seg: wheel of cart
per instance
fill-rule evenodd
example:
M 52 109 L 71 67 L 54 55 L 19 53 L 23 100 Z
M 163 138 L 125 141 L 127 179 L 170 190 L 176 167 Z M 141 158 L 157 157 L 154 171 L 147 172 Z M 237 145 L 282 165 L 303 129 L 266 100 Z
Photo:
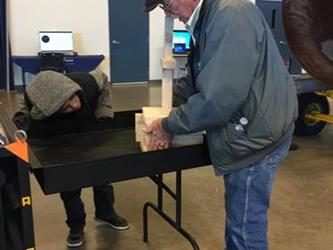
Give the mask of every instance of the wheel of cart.
M 321 132 L 325 126 L 328 120 L 319 119 L 318 115 L 319 116 L 324 116 L 328 119 L 329 111 L 329 103 L 325 95 L 319 95 L 315 93 L 303 93 L 298 95 L 299 112 L 299 116 L 295 124 L 295 129 L 294 134 L 302 136 L 313 135 L 317 134 Z

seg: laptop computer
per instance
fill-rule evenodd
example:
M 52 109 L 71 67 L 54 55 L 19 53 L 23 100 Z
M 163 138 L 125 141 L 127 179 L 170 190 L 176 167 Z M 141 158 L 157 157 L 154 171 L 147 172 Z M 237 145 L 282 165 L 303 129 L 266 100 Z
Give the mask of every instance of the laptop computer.
M 174 30 L 173 33 L 173 40 L 172 45 L 173 53 L 176 54 L 188 54 L 190 50 L 190 48 L 191 34 L 186 30 Z
M 39 33 L 39 37 L 40 53 L 62 53 L 66 55 L 73 55 L 75 54 L 74 49 L 73 39 L 73 35 L 72 31 L 40 31 Z

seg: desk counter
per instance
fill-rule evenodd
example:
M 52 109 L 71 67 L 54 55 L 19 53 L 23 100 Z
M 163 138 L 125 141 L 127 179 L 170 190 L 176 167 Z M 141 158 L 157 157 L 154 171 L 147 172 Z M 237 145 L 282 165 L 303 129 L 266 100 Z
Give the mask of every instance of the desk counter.
M 104 59 L 104 55 L 78 55 L 76 56 L 65 56 L 64 58 L 65 68 L 66 72 L 89 71 L 94 70 Z M 18 65 L 22 68 L 24 72 L 28 72 L 33 74 L 37 74 L 40 70 L 40 58 L 37 56 L 12 56 L 12 62 Z

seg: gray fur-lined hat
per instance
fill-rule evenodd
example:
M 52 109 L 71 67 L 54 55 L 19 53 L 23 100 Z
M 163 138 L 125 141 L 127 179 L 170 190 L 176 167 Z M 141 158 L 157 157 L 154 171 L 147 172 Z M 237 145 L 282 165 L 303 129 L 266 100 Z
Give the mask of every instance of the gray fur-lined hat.
M 41 120 L 47 118 L 55 113 L 65 104 L 68 99 L 76 93 L 82 91 L 81 87 L 71 79 L 60 73 L 53 71 L 43 71 L 36 75 L 32 82 L 26 87 L 26 92 L 33 106 L 30 112 L 31 117 L 36 120 Z

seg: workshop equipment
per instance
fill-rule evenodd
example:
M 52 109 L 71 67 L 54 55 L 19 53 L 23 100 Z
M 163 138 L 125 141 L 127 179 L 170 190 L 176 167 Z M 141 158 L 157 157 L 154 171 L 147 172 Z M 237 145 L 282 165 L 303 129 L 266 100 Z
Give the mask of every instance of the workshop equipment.
M 295 123 L 295 135 L 311 135 L 318 134 L 325 127 L 326 123 L 331 121 L 332 117 L 328 116 L 330 111 L 327 97 L 331 96 L 324 91 L 333 89 L 333 29 L 333 24 L 331 16 L 333 12 L 333 2 L 329 0 L 257 0 L 256 4 L 262 11 L 270 27 L 275 38 L 282 57 L 296 85 L 298 96 L 299 112 L 299 116 Z

